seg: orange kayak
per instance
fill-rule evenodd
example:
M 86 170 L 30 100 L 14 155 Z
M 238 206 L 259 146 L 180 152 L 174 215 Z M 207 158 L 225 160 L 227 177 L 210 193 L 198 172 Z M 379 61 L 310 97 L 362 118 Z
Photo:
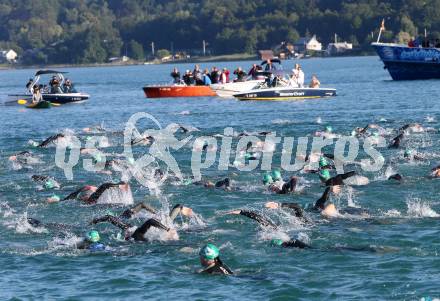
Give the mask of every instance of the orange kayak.
M 191 97 L 212 96 L 216 96 L 216 93 L 208 86 L 190 86 L 176 85 L 174 86 L 147 86 L 143 87 L 144 93 L 147 98 L 153 98 L 174 97 Z

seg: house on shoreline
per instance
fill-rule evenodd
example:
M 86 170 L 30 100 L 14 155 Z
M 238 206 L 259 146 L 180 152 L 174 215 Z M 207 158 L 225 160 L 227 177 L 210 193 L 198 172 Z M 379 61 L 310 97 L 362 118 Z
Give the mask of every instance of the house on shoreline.
M 317 39 L 315 34 L 311 38 L 307 37 L 302 37 L 293 44 L 294 48 L 295 51 L 299 53 L 304 53 L 308 51 L 322 51 L 322 45 Z
M 0 50 L 0 63 L 5 63 L 3 62 L 12 63 L 16 63 L 18 55 L 14 50 L 10 49 L 8 50 Z

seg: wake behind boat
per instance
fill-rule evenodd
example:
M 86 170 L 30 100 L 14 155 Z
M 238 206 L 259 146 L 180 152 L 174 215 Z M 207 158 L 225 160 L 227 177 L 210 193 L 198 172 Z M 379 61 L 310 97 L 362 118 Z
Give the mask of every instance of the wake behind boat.
M 38 86 L 41 92 L 42 98 L 44 101 L 48 101 L 52 103 L 59 104 L 64 104 L 74 102 L 82 101 L 88 99 L 89 95 L 81 92 L 77 92 L 72 83 L 69 79 L 65 79 L 64 74 L 68 73 L 54 70 L 40 70 L 35 73 L 35 77 L 30 79 L 26 86 L 27 90 L 27 93 L 21 94 L 12 94 L 7 96 L 12 97 L 19 99 L 23 99 L 28 100 L 32 99 L 34 87 Z M 39 83 L 40 79 L 42 75 L 53 75 L 48 85 L 44 85 Z

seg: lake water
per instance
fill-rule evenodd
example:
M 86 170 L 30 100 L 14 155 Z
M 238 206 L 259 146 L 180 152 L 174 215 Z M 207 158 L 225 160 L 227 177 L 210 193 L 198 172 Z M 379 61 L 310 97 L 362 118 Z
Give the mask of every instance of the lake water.
M 377 57 L 313 59 L 300 61 L 309 82 L 311 74 L 317 74 L 323 86 L 336 88 L 338 96 L 329 99 L 292 102 L 243 102 L 219 98 L 145 99 L 142 89 L 144 85 L 169 81 L 170 65 L 156 65 L 90 68 L 66 68 L 78 89 L 91 94 L 90 101 L 42 110 L 30 110 L 18 105 L 0 106 L 0 263 L 2 274 L 0 278 L 1 300 L 84 299 L 223 300 L 419 300 L 423 297 L 439 298 L 440 206 L 437 180 L 427 178 L 431 168 L 438 164 L 440 153 L 437 132 L 410 135 L 398 150 L 379 149 L 387 162 L 378 172 L 365 172 L 357 166 L 352 167 L 371 181 L 368 185 L 343 188 L 342 195 L 332 199 L 341 208 L 350 205 L 369 209 L 370 217 L 348 216 L 329 219 L 312 212 L 307 213 L 312 223 L 301 223 L 286 212 L 263 210 L 266 201 L 295 202 L 306 208 L 315 202 L 324 190 L 316 174 L 282 171 L 285 178 L 294 175 L 301 177 L 301 191 L 290 195 L 271 195 L 261 183 L 262 171 L 242 172 L 233 167 L 220 171 L 214 166 L 202 172 L 203 179 L 214 181 L 229 177 L 238 189 L 230 192 L 168 180 L 154 193 L 134 180 L 130 181 L 134 202 L 147 202 L 164 214 L 170 206 L 179 203 L 192 207 L 198 216 L 188 221 L 178 218 L 174 224 L 180 235 L 180 241 L 162 241 L 160 231 L 154 231 L 151 241 L 142 243 L 126 242 L 117 237 L 118 229 L 108 223 L 90 227 L 89 222 L 107 211 L 122 212 L 128 204 L 88 206 L 75 201 L 48 204 L 45 199 L 54 193 L 65 196 L 81 185 L 121 180 L 119 172 L 109 175 L 92 173 L 78 166 L 73 169 L 74 178 L 70 182 L 55 164 L 55 148 L 33 149 L 29 141 L 39 141 L 64 130 L 74 131 L 85 145 L 86 137 L 81 132 L 83 128 L 101 124 L 108 130 L 124 130 L 125 122 L 136 112 L 146 112 L 154 116 L 164 128 L 172 122 L 195 127 L 201 131 L 188 133 L 195 137 L 222 134 L 225 127 L 232 127 L 235 132 L 273 131 L 280 137 L 309 137 L 329 124 L 335 133 L 347 135 L 356 127 L 376 123 L 387 129 L 397 129 L 407 123 L 414 122 L 438 130 L 440 85 L 438 81 L 393 82 Z M 236 273 L 232 277 L 199 275 L 198 249 L 206 242 L 212 242 L 221 248 L 221 259 Z M 7 102 L 7 94 L 23 92 L 25 84 L 36 70 L 0 70 L 0 102 Z M 77 251 L 71 244 L 91 228 L 98 229 L 108 249 L 104 252 Z M 256 210 L 283 224 L 277 232 L 259 227 L 257 223 L 243 216 L 225 215 L 227 211 L 241 208 Z M 270 246 L 268 239 L 277 236 L 299 238 L 311 244 L 311 249 L 287 249 Z M 11 164 L 8 157 L 22 150 L 30 150 L 44 162 L 27 168 Z M 173 154 L 187 179 L 191 174 L 191 143 Z M 30 177 L 35 174 L 53 176 L 61 185 L 60 190 L 40 190 Z M 45 223 L 63 223 L 71 225 L 67 231 L 35 228 L 26 223 L 26 217 L 33 217 Z M 400 159 L 406 146 L 428 159 L 422 162 L 408 162 Z M 104 150 L 113 154 L 122 152 L 122 136 L 107 134 L 112 146 Z M 247 69 L 252 62 L 221 62 L 201 65 L 233 68 L 239 66 Z M 385 180 L 392 171 L 402 174 L 404 181 L 399 184 Z M 276 149 L 273 167 L 279 167 L 281 151 Z M 194 66 L 182 64 L 177 66 L 181 72 Z M 285 69 L 293 67 L 294 61 L 284 61 Z M 146 147 L 136 147 L 137 154 L 146 152 Z M 134 220 L 134 224 L 141 224 L 145 216 Z M 233 150 L 238 140 L 236 136 L 233 140 Z M 179 139 L 189 135 L 180 133 Z

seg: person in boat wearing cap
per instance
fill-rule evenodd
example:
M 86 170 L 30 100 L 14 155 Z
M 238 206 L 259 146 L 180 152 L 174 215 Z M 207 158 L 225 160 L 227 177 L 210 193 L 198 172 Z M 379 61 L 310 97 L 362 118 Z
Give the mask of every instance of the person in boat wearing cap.
M 62 93 L 60 85 L 60 82 L 57 76 L 54 75 L 50 81 L 49 84 L 51 88 L 51 93 L 55 94 L 58 93 Z
M 173 68 L 173 70 L 170 74 L 173 79 L 173 83 L 178 84 L 179 84 L 181 80 L 180 79 L 180 73 L 177 68 Z
M 204 269 L 200 271 L 200 273 L 209 274 L 232 275 L 233 273 L 231 269 L 224 264 L 220 258 L 220 251 L 214 244 L 208 243 L 200 249 L 199 256 L 200 262 Z
M 193 85 L 194 83 L 194 78 L 191 72 L 187 69 L 185 72 L 185 73 L 182 77 L 183 82 L 188 86 Z

